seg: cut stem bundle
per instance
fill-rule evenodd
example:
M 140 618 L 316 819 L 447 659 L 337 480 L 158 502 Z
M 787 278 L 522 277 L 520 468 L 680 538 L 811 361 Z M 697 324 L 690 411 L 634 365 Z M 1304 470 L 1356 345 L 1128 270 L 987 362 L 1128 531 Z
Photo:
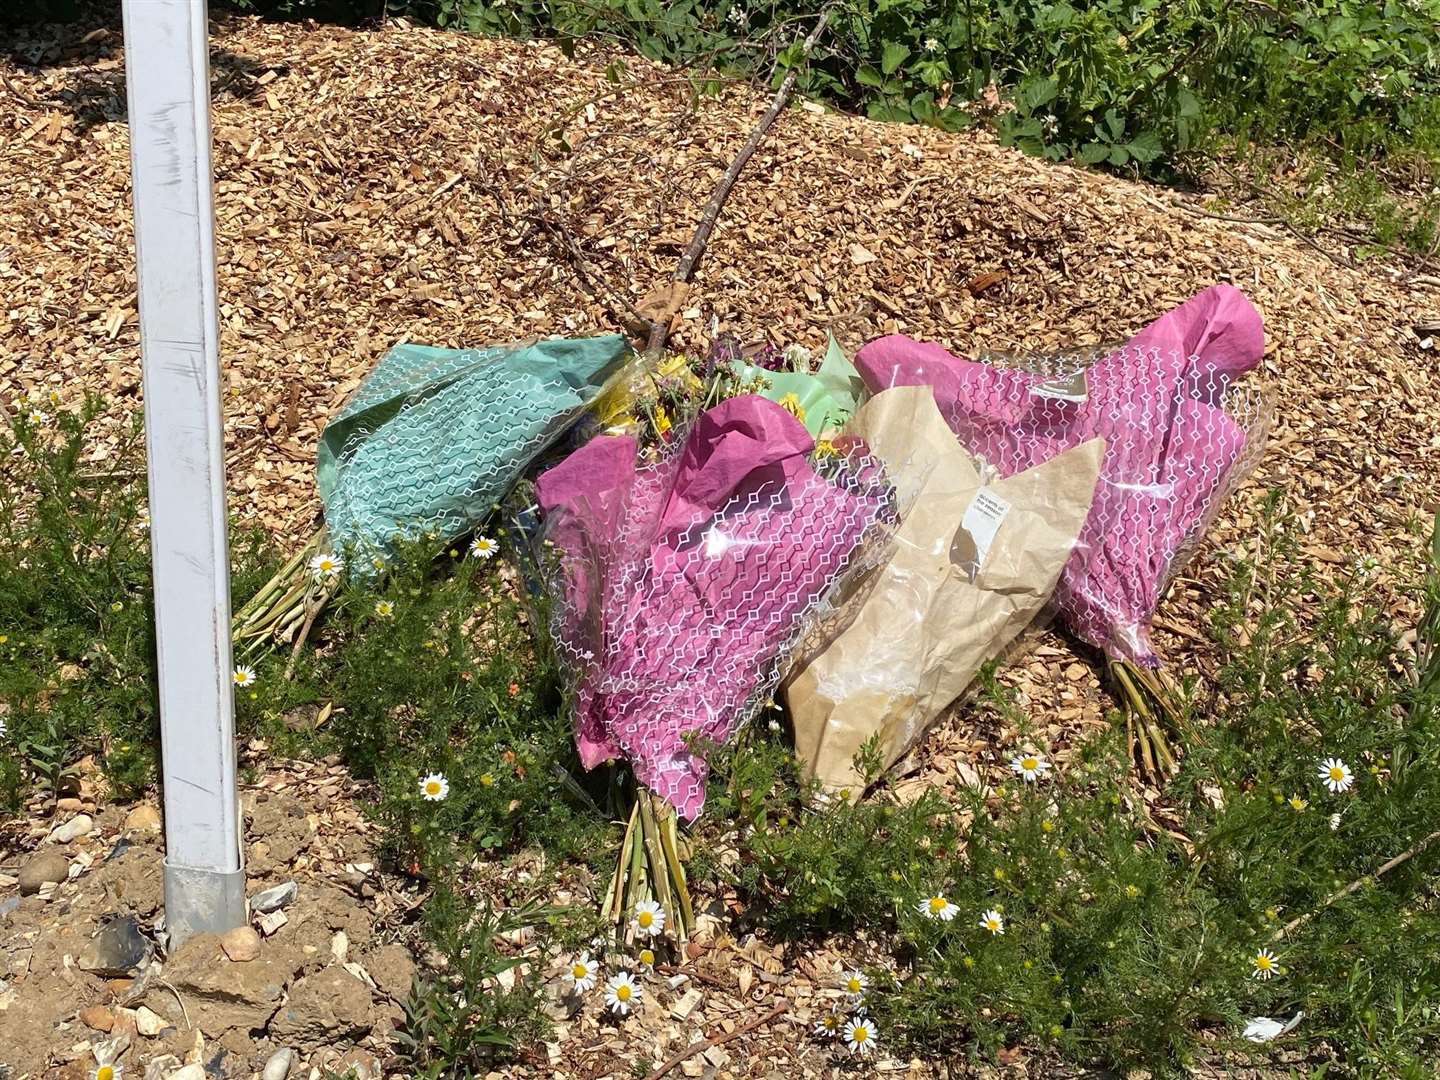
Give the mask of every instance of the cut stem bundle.
M 602 906 L 602 915 L 619 929 L 639 903 L 654 899 L 663 907 L 674 928 L 677 939 L 685 942 L 694 928 L 694 915 L 682 859 L 686 853 L 679 832 L 677 815 L 668 803 L 642 788 L 638 788 L 617 861 L 617 866 Z

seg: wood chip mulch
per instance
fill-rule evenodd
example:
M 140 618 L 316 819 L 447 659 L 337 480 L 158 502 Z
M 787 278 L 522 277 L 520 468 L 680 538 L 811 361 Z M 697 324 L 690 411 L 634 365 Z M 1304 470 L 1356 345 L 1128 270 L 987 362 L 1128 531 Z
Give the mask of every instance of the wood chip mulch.
M 613 54 L 582 45 L 572 59 L 550 45 L 487 40 L 393 24 L 364 32 L 235 18 L 216 22 L 212 36 L 220 297 L 231 512 L 295 544 L 317 523 L 312 453 L 325 420 L 389 346 L 401 340 L 452 346 L 621 329 L 668 278 L 715 182 L 765 106 L 767 94 L 737 85 L 694 103 L 688 79 L 631 58 L 616 76 Z M 1277 228 L 1207 217 L 1202 198 L 1028 158 L 985 135 L 878 124 L 804 105 L 786 111 L 735 187 L 674 330 L 672 348 L 699 352 L 717 332 L 819 348 L 830 330 L 851 350 L 878 333 L 903 332 L 962 352 L 1048 350 L 1123 338 L 1202 288 L 1222 280 L 1240 287 L 1265 315 L 1269 344 L 1263 372 L 1278 407 L 1267 453 L 1162 606 L 1157 643 L 1178 671 L 1209 670 L 1201 630 L 1223 559 L 1253 542 L 1259 493 L 1280 487 L 1299 516 L 1303 551 L 1326 576 L 1341 576 L 1366 555 L 1380 563 L 1372 595 L 1401 626 L 1413 625 L 1418 601 L 1403 585 L 1415 569 L 1421 528 L 1440 502 L 1440 358 L 1429 336 L 1440 321 L 1440 280 L 1304 240 Z M 120 27 L 90 24 L 11 37 L 0 61 L 0 93 L 15 101 L 0 114 L 0 404 L 38 387 L 74 400 L 82 386 L 108 394 L 112 432 L 141 402 Z M 1093 660 L 1049 633 L 1008 675 L 1057 760 L 1112 706 Z M 998 768 L 1014 735 L 963 709 L 926 743 L 925 782 L 969 782 Z M 812 1074 L 814 1054 L 784 1049 L 826 975 L 790 972 L 808 990 L 764 1050 L 748 1035 L 705 1063 L 710 1075 Z M 632 1053 L 679 1050 L 587 1030 L 582 1072 L 566 1048 L 571 1075 L 623 1074 L 616 1039 Z M 763 1005 L 755 993 L 722 995 L 709 1019 L 738 1023 Z M 696 1035 L 690 1020 L 675 1023 L 677 1041 Z

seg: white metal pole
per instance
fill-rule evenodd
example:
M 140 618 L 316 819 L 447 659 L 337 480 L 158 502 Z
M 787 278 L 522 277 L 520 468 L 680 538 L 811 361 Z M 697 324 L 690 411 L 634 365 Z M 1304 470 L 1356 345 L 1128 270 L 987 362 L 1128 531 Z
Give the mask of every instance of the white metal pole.
M 236 780 L 228 554 L 216 291 L 206 0 L 124 0 L 123 13 L 137 259 L 159 679 L 167 851 L 165 869 L 166 925 L 172 947 L 195 933 L 230 929 L 247 921 Z

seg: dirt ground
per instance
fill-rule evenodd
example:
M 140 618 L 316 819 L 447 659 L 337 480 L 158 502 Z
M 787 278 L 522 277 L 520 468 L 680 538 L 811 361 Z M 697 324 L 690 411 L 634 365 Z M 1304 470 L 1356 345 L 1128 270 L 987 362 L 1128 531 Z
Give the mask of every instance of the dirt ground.
M 632 59 L 618 85 L 607 80 L 608 53 L 478 39 L 394 25 L 363 32 L 230 19 L 213 28 L 214 130 L 227 450 L 232 512 L 295 543 L 316 526 L 312 455 L 325 420 L 390 344 L 403 340 L 450 346 L 613 330 L 670 272 L 715 181 L 763 108 L 764 97 L 740 86 L 693 105 L 685 79 Z M 1417 602 L 1400 584 L 1418 546 L 1413 530 L 1440 502 L 1440 364 L 1426 328 L 1440 316 L 1440 278 L 1354 257 L 1342 244 L 1207 215 L 1201 198 L 1026 158 L 981 132 L 953 134 L 845 117 L 807 105 L 787 111 L 736 187 L 675 330 L 675 347 L 699 351 L 717 332 L 819 348 L 828 330 L 849 348 L 894 330 L 963 351 L 1052 349 L 1118 339 L 1217 280 L 1239 286 L 1265 314 L 1269 345 L 1263 370 L 1277 413 L 1266 454 L 1162 607 L 1156 642 L 1176 670 L 1206 673 L 1212 663 L 1199 632 L 1223 553 L 1251 541 L 1258 492 L 1279 486 L 1300 516 L 1305 556 L 1336 575 L 1365 555 L 1380 563 L 1375 596 L 1401 625 L 1413 625 Z M 216 1064 L 210 1075 L 249 1076 L 283 1044 L 301 1050 L 294 1077 L 348 1051 L 383 1058 L 401 979 L 409 883 L 374 871 L 351 781 L 332 768 L 262 761 L 251 825 L 252 886 L 298 881 L 295 905 L 253 961 L 218 960 L 214 942 L 140 997 L 78 964 L 100 917 L 128 913 L 150 931 L 159 901 L 159 846 L 153 832 L 124 827 L 128 809 L 97 804 L 93 833 L 64 845 L 39 842 L 66 815 L 5 836 L 0 873 L 10 874 L 45 846 L 63 849 L 73 881 L 24 899 L 0 877 L 0 1019 L 13 1076 L 82 1076 L 91 1042 L 115 1037 L 82 1018 L 98 1005 L 124 1033 L 141 1004 L 167 1026 L 132 1038 L 129 1064 L 168 1054 Z M 108 395 L 113 436 L 141 401 L 120 29 L 91 23 L 0 38 L 0 74 L 14 106 L 0 111 L 0 402 L 51 387 L 73 402 L 82 386 Z M 656 975 L 650 1008 L 617 1026 L 588 1009 L 562 1019 L 558 1043 L 507 1076 L 624 1076 L 639 1055 L 658 1061 L 693 1038 L 743 1024 L 785 997 L 783 1017 L 674 1072 L 718 1077 L 852 1074 L 854 1070 L 801 1034 L 827 1002 L 846 948 L 784 956 L 711 925 L 710 948 L 677 987 Z M 1092 658 L 1048 634 L 1009 675 L 1058 762 L 1111 705 Z M 955 784 L 995 768 L 1007 734 L 964 709 L 930 734 L 912 783 Z M 934 1076 L 939 1066 L 880 1060 L 877 1073 Z M 216 985 L 246 965 L 266 964 L 266 977 Z M 1057 1076 L 1051 1062 L 1009 1071 Z

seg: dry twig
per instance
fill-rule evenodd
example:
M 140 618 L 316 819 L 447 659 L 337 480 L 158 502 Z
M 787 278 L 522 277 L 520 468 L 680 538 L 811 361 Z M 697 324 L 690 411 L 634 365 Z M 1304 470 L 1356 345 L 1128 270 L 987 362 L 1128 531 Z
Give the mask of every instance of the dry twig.
M 1286 937 L 1341 900 L 1359 890 L 1368 882 L 1377 880 L 1387 873 L 1429 849 L 1440 837 L 1440 830 L 1436 830 L 1405 851 L 1383 864 L 1372 874 L 1360 877 L 1328 896 L 1318 907 L 1299 916 L 1284 925 L 1273 934 L 1270 940 L 1274 942 Z
M 799 73 L 799 68 L 792 68 L 785 77 L 765 112 L 757 122 L 716 186 L 707 204 L 690 242 L 682 254 L 672 277 L 671 298 L 676 295 L 675 286 L 687 286 L 704 254 L 720 213 L 738 177 L 790 99 Z M 646 352 L 649 357 L 659 356 L 664 347 L 673 317 L 673 310 L 663 311 L 651 324 Z M 827 24 L 831 11 L 828 7 L 820 15 L 815 25 L 802 44 L 803 53 L 808 56 Z
M 644 1080 L 658 1080 L 678 1065 L 689 1058 L 710 1048 L 724 1044 L 771 1022 L 786 1012 L 788 1008 L 788 1002 L 781 1000 L 768 1012 L 738 1027 L 733 1031 L 696 1041 L 650 1072 Z

